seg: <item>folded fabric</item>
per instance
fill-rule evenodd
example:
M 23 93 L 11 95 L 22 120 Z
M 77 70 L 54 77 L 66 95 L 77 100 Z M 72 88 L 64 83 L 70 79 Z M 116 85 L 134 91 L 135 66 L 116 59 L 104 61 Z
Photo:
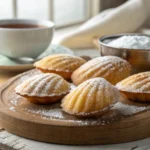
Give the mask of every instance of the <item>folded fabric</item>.
M 129 1 L 128 1 L 122 5 L 116 8 L 106 10 L 102 12 L 85 23 L 75 30 L 68 33 L 61 38 L 58 42 L 59 44 L 72 48 L 86 48 L 93 47 L 93 46 L 92 42 L 93 38 L 100 37 L 105 35 L 118 33 L 133 32 L 140 28 L 145 22 L 149 16 L 150 12 L 150 0 L 131 0 Z

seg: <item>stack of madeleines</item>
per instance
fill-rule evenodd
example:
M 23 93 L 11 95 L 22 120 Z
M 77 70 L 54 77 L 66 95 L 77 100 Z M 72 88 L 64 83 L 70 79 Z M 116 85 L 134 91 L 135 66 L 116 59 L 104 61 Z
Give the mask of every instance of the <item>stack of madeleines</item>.
M 109 109 L 121 98 L 122 94 L 128 98 L 132 100 L 137 100 L 143 102 L 149 101 L 150 83 L 150 72 L 142 73 L 128 77 L 131 71 L 131 67 L 128 62 L 118 57 L 112 56 L 97 57 L 87 62 L 83 59 L 79 57 L 71 55 L 65 54 L 56 54 L 54 55 L 48 56 L 35 63 L 34 66 L 38 69 L 43 73 L 36 75 L 28 79 L 19 85 L 15 88 L 15 92 L 20 95 L 24 97 L 28 100 L 33 103 L 40 104 L 48 104 L 56 102 L 61 101 L 62 110 L 69 114 L 82 117 L 91 116 L 95 116 L 99 115 L 103 113 Z M 73 90 L 71 90 L 69 81 L 72 81 L 77 87 Z

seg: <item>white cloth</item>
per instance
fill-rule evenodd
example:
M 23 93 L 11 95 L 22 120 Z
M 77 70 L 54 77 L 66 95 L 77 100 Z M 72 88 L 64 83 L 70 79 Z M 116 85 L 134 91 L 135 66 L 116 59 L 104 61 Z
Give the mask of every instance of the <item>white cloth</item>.
M 93 46 L 92 41 L 92 39 L 96 37 L 100 37 L 105 35 L 118 33 L 133 32 L 140 28 L 143 25 L 150 15 L 150 0 L 130 0 L 118 7 L 112 9 L 106 10 L 103 12 L 94 17 L 82 25 L 77 29 L 68 33 L 61 38 L 58 43 L 65 46 L 72 48 L 86 48 L 91 47 Z

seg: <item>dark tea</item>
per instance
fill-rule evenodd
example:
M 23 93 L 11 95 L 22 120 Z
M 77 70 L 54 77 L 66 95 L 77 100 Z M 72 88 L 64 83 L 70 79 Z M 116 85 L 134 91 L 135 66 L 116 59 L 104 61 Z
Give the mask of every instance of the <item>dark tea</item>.
M 0 25 L 0 28 L 43 28 L 44 26 L 33 24 L 2 24 L 4 25 Z

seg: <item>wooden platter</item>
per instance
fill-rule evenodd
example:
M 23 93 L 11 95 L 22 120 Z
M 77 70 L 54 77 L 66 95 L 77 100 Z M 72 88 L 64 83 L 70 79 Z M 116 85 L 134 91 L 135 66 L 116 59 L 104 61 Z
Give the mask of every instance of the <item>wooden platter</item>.
M 15 77 L 6 82 L 0 89 L 0 117 L 2 125 L 6 130 L 14 134 L 31 139 L 47 142 L 65 144 L 110 144 L 114 143 L 127 142 L 149 137 L 150 133 L 149 126 L 150 128 L 150 105 L 148 104 L 135 103 L 124 99 L 119 102 L 112 108 L 106 113 L 101 116 L 94 118 L 78 118 L 67 114 L 62 111 L 60 107 L 60 103 L 55 104 L 46 106 L 32 104 L 22 97 L 15 94 L 14 89 L 17 85 L 26 79 L 36 74 L 42 73 L 36 70 L 31 70 Z

